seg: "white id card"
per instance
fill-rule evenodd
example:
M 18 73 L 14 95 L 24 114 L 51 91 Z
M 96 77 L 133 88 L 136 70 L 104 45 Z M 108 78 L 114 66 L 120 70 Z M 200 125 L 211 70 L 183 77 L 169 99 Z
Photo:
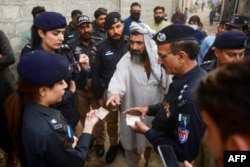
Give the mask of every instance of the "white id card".
M 109 112 L 108 110 L 102 107 L 100 107 L 100 108 L 96 110 L 96 114 L 98 118 L 102 120 L 106 117 Z
M 140 118 L 140 116 L 128 115 L 127 113 L 126 118 L 127 125 L 134 125 L 136 121 L 141 121 Z

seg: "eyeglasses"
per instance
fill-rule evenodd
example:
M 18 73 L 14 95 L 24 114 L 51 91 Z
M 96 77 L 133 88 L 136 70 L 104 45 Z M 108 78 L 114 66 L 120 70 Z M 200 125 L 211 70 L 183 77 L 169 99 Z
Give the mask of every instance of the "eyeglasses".
M 167 55 L 172 54 L 173 54 L 173 52 L 169 52 L 169 53 L 162 54 L 158 54 L 160 58 L 165 58 Z

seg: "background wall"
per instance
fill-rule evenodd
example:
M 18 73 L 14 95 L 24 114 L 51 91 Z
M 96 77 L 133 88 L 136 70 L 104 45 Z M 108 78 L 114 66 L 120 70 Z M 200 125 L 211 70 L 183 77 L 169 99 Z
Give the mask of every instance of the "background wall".
M 54 11 L 62 13 L 66 17 L 68 22 L 71 20 L 70 17 L 71 11 L 75 9 L 79 9 L 83 11 L 83 13 L 87 15 L 92 19 L 94 19 L 93 12 L 99 7 L 103 7 L 107 8 L 109 12 L 112 11 L 119 11 L 124 19 L 129 16 L 129 11 L 131 3 L 137 0 L 1 0 L 0 1 L 0 28 L 5 32 L 8 37 L 13 48 L 16 56 L 16 62 L 18 62 L 21 49 L 19 44 L 23 31 L 27 29 L 32 25 L 33 19 L 31 12 L 32 8 L 37 5 L 44 6 L 47 11 Z M 141 20 L 146 23 L 149 23 L 153 21 L 153 8 L 159 5 L 164 6 L 170 19 L 177 5 L 181 5 L 183 1 L 190 2 L 194 0 L 138 0 L 138 1 L 142 6 Z M 16 63 L 10 67 L 15 70 Z

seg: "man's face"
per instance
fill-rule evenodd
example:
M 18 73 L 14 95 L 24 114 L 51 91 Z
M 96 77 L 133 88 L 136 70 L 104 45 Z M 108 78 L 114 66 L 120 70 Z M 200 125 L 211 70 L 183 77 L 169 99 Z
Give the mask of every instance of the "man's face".
M 180 12 L 180 8 L 176 8 L 176 13 L 179 13 Z
M 161 23 L 164 18 L 164 14 L 166 14 L 162 11 L 164 10 L 159 9 L 155 11 L 154 14 L 154 19 L 156 23 Z
M 131 60 L 135 63 L 142 63 L 145 58 L 146 52 L 145 44 L 144 42 L 144 38 L 142 34 L 135 34 L 137 35 L 130 34 L 129 38 L 130 42 L 129 47 L 130 45 Z
M 104 15 L 100 15 L 99 17 L 95 19 L 95 21 L 98 27 L 103 28 L 104 28 L 105 19 L 107 15 L 105 13 Z
M 214 52 L 217 58 L 217 62 L 218 66 L 223 66 L 229 64 L 233 62 L 236 62 L 243 59 L 244 58 L 245 50 L 246 49 L 221 49 L 215 48 Z
M 158 54 L 159 56 L 158 63 L 162 65 L 165 70 L 166 75 L 167 74 L 171 74 L 177 76 L 179 76 L 183 66 L 183 61 L 178 54 L 178 53 L 174 55 L 172 52 L 170 45 L 171 44 L 164 44 L 162 45 L 158 45 Z
M 141 7 L 139 6 L 132 6 L 131 11 L 130 9 L 130 13 L 141 13 Z
M 82 24 L 78 26 L 78 31 L 81 37 L 81 38 L 86 40 L 87 39 L 91 39 L 91 34 L 93 30 L 92 27 L 91 23 L 82 23 Z
M 121 38 L 123 34 L 124 27 L 124 23 L 120 21 L 114 24 L 109 28 L 108 28 L 107 32 L 108 34 L 113 40 L 117 40 L 121 39 Z

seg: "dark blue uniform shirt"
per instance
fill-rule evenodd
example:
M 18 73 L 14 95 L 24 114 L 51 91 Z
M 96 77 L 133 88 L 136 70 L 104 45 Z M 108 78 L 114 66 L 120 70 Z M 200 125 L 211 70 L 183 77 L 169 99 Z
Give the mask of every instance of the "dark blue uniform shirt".
M 197 155 L 199 150 L 199 145 L 204 133 L 204 125 L 201 118 L 200 110 L 196 104 L 192 100 L 190 93 L 197 84 L 198 80 L 205 75 L 205 71 L 204 71 L 198 66 L 197 66 L 183 76 L 179 77 L 174 77 L 173 81 L 170 85 L 168 93 L 165 96 L 163 103 L 153 105 L 149 106 L 149 111 L 147 115 L 151 116 L 155 116 L 155 118 L 152 122 L 152 129 L 148 130 L 145 135 L 149 141 L 153 144 L 154 148 L 156 149 L 158 145 L 168 145 L 172 146 L 179 161 L 183 162 L 184 160 L 193 161 Z
M 124 35 L 119 43 L 112 43 L 110 39 L 108 38 L 97 47 L 97 50 L 95 62 L 93 66 L 92 71 L 93 88 L 95 96 L 98 99 L 102 98 L 103 94 L 103 88 L 108 88 L 108 85 L 116 69 L 116 66 L 119 61 L 124 54 L 128 51 L 129 47 L 129 41 Z
M 91 134 L 82 134 L 79 139 L 75 148 L 72 148 L 72 142 L 67 134 L 66 126 L 67 124 L 63 117 L 58 110 L 41 105 L 37 103 L 28 103 L 24 110 L 22 122 L 22 140 L 23 152 L 25 159 L 25 167 L 82 167 L 86 159 L 91 138 Z

